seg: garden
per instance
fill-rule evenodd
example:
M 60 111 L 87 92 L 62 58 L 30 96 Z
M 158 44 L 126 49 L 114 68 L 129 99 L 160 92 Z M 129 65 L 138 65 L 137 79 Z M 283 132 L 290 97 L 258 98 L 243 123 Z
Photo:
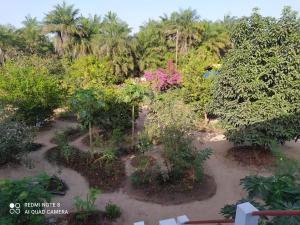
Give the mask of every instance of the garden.
M 289 7 L 283 8 L 281 18 L 263 17 L 257 8 L 247 17 L 224 16 L 224 20 L 210 21 L 201 19 L 195 10 L 189 9 L 176 11 L 157 20 L 149 20 L 134 35 L 127 23 L 111 11 L 101 17 L 97 15 L 86 17 L 73 5 L 64 2 L 56 5 L 46 13 L 42 21 L 30 16 L 26 17 L 21 28 L 0 24 L 0 225 L 129 225 L 141 220 L 153 225 L 160 219 L 185 214 L 194 219 L 234 218 L 237 203 L 250 202 L 259 209 L 277 210 L 300 209 L 300 87 L 300 19 L 296 11 Z M 261 225 L 300 224 L 299 216 L 260 218 Z

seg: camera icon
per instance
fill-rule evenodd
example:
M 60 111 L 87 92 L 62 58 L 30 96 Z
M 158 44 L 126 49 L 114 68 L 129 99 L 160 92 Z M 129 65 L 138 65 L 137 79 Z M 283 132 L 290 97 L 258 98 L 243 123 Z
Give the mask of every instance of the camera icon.
M 21 208 L 20 203 L 10 203 L 9 206 L 10 209 L 9 210 L 10 214 L 20 214 L 20 206 Z

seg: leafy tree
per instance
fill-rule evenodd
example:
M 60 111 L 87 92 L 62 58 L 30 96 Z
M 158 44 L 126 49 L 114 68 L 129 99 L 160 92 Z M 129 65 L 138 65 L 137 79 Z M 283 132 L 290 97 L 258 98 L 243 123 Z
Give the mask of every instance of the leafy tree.
M 122 89 L 122 93 L 123 101 L 132 105 L 132 143 L 134 139 L 135 127 L 135 109 L 139 107 L 139 104 L 143 99 L 147 93 L 146 88 L 132 81 L 130 81 L 126 83 Z
M 101 61 L 96 58 L 96 56 L 90 55 L 86 56 L 81 56 L 74 60 L 71 64 L 66 70 L 66 73 L 64 81 L 65 85 L 69 90 L 72 94 L 76 88 L 84 88 L 91 87 L 99 85 L 105 85 L 116 82 L 117 78 L 112 74 L 112 70 L 109 63 L 104 59 Z
M 39 70 L 33 67 L 26 66 L 20 67 L 15 66 L 13 63 L 7 63 L 0 69 L 0 98 L 3 103 L 11 107 L 15 110 L 17 118 L 30 124 L 35 124 L 43 122 L 45 120 L 50 118 L 53 113 L 53 110 L 59 106 L 62 98 L 62 89 L 60 88 L 58 80 L 52 76 L 49 76 L 48 72 L 44 70 Z
M 269 17 L 262 17 L 256 9 L 250 17 L 244 17 L 237 22 L 232 34 L 232 40 L 234 47 L 228 54 L 224 62 L 221 74 L 216 85 L 213 96 L 214 100 L 213 107 L 215 112 L 225 121 L 227 130 L 226 135 L 227 139 L 239 145 L 248 145 L 261 146 L 265 148 L 269 148 L 273 142 L 278 143 L 283 143 L 288 140 L 296 139 L 299 137 L 300 119 L 300 63 L 299 59 L 300 51 L 300 22 L 296 12 L 291 10 L 291 8 L 284 8 L 280 19 L 276 19 Z
M 85 89 L 76 89 L 70 101 L 71 109 L 78 114 L 78 116 L 83 125 L 89 127 L 89 132 L 90 144 L 92 151 L 93 149 L 92 136 L 92 125 L 98 111 L 102 109 L 105 105 L 103 102 L 103 98 L 104 97 L 98 96 L 102 94 L 98 92 L 93 88 L 89 88 Z

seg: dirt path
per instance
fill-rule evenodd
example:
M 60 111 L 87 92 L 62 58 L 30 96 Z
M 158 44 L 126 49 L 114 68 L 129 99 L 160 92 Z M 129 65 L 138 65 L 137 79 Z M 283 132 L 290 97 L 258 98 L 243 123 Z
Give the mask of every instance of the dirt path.
M 177 216 L 185 214 L 192 219 L 211 219 L 222 218 L 218 211 L 227 203 L 232 203 L 244 196 L 245 194 L 239 186 L 240 179 L 251 174 L 269 174 L 265 171 L 258 171 L 254 168 L 243 167 L 229 160 L 224 157 L 226 150 L 233 146 L 225 140 L 223 134 L 218 134 L 198 133 L 204 144 L 197 142 L 198 148 L 212 147 L 214 154 L 205 164 L 205 172 L 214 177 L 217 184 L 217 192 L 213 197 L 207 200 L 194 202 L 178 205 L 162 205 L 146 202 L 139 201 L 131 198 L 121 188 L 118 192 L 100 194 L 96 202 L 97 208 L 103 209 L 107 201 L 112 201 L 121 207 L 123 213 L 121 218 L 114 224 L 123 225 L 131 225 L 137 221 L 144 220 L 147 225 L 156 225 L 160 219 Z M 30 169 L 24 166 L 16 167 L 0 168 L 0 179 L 5 178 L 11 178 L 15 179 L 27 176 L 33 176 L 45 171 L 48 175 L 57 174 L 60 169 L 60 176 L 70 188 L 65 197 L 56 197 L 51 201 L 62 203 L 62 209 L 73 210 L 74 197 L 77 195 L 84 197 L 88 191 L 88 184 L 84 177 L 72 170 L 64 168 L 59 168 L 48 163 L 44 156 L 45 152 L 56 145 L 50 142 L 57 130 L 65 129 L 68 127 L 75 127 L 77 123 L 57 120 L 53 124 L 53 128 L 39 132 L 36 141 L 45 145 L 43 148 L 30 154 L 29 158 L 33 160 L 34 168 Z M 289 155 L 296 157 L 300 157 L 300 143 L 289 143 L 283 147 Z M 81 143 L 80 138 L 72 142 L 72 145 L 84 151 L 89 148 Z M 137 126 L 141 129 L 145 114 L 138 122 Z M 132 171 L 132 168 L 127 168 L 127 172 Z

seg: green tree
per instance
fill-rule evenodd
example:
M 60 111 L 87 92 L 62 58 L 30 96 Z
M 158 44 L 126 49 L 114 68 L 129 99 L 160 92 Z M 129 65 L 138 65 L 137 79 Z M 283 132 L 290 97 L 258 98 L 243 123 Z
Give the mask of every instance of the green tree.
M 53 113 L 53 110 L 59 106 L 62 99 L 62 95 L 63 91 L 60 87 L 58 80 L 54 77 L 49 75 L 48 71 L 44 70 L 40 70 L 33 67 L 27 66 L 19 67 L 8 61 L 0 70 L 0 98 L 3 103 L 15 110 L 16 116 L 17 118 L 30 124 L 36 124 L 50 118 Z
M 97 91 L 93 88 L 88 88 L 84 89 L 76 89 L 70 101 L 71 109 L 75 112 L 76 112 L 80 120 L 83 124 L 84 126 L 88 126 L 89 130 L 89 134 L 91 150 L 93 151 L 93 146 L 92 131 L 93 121 L 95 120 L 96 114 L 98 111 L 105 107 L 105 103 L 103 101 L 103 97 L 100 92 L 95 92 Z
M 269 148 L 273 142 L 282 144 L 286 141 L 299 138 L 300 128 L 300 50 L 300 22 L 296 12 L 287 7 L 283 9 L 281 18 L 277 19 L 269 17 L 263 17 L 255 9 L 250 17 L 245 17 L 239 20 L 233 30 L 232 36 L 232 40 L 234 47 L 228 54 L 224 62 L 221 73 L 216 85 L 213 96 L 214 100 L 213 106 L 215 113 L 221 117 L 226 124 L 226 135 L 227 139 L 238 145 L 243 145 L 260 146 L 265 148 Z
M 101 85 L 105 85 L 113 83 L 117 81 L 112 72 L 112 68 L 110 68 L 110 64 L 103 58 L 102 61 L 98 60 L 96 56 L 92 55 L 86 56 L 81 56 L 74 60 L 71 64 L 66 70 L 64 81 L 65 85 L 68 89 L 70 93 L 73 93 L 76 88 L 84 88 L 93 87 Z
M 130 103 L 132 106 L 132 144 L 134 143 L 135 125 L 135 119 L 136 115 L 135 114 L 135 110 L 139 108 L 139 104 L 143 99 L 147 93 L 147 91 L 145 87 L 141 85 L 134 82 L 134 81 L 130 81 L 126 83 L 122 89 L 122 97 L 124 102 L 126 103 Z

